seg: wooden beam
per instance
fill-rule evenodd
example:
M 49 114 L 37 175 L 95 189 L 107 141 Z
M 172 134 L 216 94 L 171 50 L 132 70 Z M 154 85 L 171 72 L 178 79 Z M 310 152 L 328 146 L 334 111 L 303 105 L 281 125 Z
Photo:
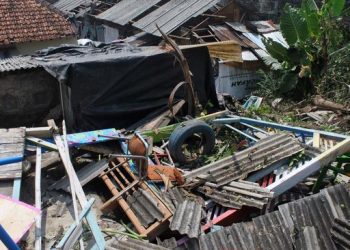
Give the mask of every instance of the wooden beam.
M 320 148 L 320 134 L 318 133 L 314 133 L 313 140 L 313 147 L 318 148 Z
M 41 210 L 41 158 L 42 156 L 41 151 L 41 147 L 37 146 L 36 151 L 36 155 L 35 176 L 35 207 L 40 210 Z M 42 239 L 41 230 L 41 213 L 36 217 L 35 238 L 35 250 L 40 250 L 42 249 L 42 245 L 41 243 Z
M 86 207 L 88 205 L 88 201 L 83 190 L 70 159 L 66 156 L 66 149 L 63 141 L 61 136 L 59 135 L 57 130 L 53 131 L 53 136 L 57 146 L 60 155 L 64 165 L 67 171 L 71 174 L 72 182 L 72 187 L 74 186 L 78 200 L 82 207 Z M 92 233 L 95 239 L 96 243 L 98 249 L 105 249 L 105 241 L 103 236 L 99 228 L 95 217 L 91 211 L 87 214 L 86 218 L 90 227 Z M 55 122 L 49 119 L 48 124 L 54 128 L 56 127 Z
M 26 136 L 42 138 L 50 138 L 52 134 L 52 127 L 36 127 L 34 128 L 26 128 L 25 130 L 25 134 Z
M 38 145 L 45 148 L 56 151 L 58 150 L 58 147 L 54 144 L 38 138 L 32 137 L 26 137 L 26 140 L 33 143 L 33 144 Z

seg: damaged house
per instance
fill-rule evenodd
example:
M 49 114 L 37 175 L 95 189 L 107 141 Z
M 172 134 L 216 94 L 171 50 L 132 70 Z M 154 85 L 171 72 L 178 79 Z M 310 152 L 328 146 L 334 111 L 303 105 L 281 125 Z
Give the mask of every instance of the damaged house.
M 333 130 L 334 126 L 345 127 L 350 118 L 350 103 L 343 105 L 317 95 L 297 103 L 281 96 L 252 92 L 261 82 L 259 69 L 266 69 L 274 54 L 264 39 L 269 39 L 286 48 L 295 49 L 288 41 L 282 19 L 279 26 L 278 15 L 286 1 L 194 0 L 50 0 L 6 1 L 0 0 L 0 43 L 2 50 L 0 61 L 0 249 L 60 249 L 133 250 L 156 249 L 162 250 L 285 249 L 297 250 L 350 249 L 350 132 L 345 130 Z M 344 0 L 330 0 L 333 14 L 342 11 L 336 4 Z M 317 13 L 317 2 L 304 7 L 304 14 L 312 8 Z M 299 4 L 300 0 L 291 0 L 290 4 Z

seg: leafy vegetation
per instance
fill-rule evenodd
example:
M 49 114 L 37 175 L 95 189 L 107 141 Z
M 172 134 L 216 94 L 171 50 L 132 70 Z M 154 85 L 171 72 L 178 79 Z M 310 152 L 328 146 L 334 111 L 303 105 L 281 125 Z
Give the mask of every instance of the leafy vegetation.
M 303 97 L 308 94 L 316 92 L 316 86 L 322 77 L 329 69 L 330 55 L 344 46 L 348 43 L 348 39 L 346 31 L 339 28 L 345 5 L 345 0 L 326 0 L 320 9 L 314 0 L 304 0 L 300 8 L 294 8 L 287 4 L 281 17 L 280 26 L 282 34 L 287 44 L 282 44 L 269 38 L 263 40 L 266 49 L 271 56 L 264 59 L 266 64 L 270 66 L 273 72 L 267 73 L 262 73 L 262 80 L 260 84 L 261 89 L 271 95 L 278 96 L 284 95 L 292 93 L 296 97 Z

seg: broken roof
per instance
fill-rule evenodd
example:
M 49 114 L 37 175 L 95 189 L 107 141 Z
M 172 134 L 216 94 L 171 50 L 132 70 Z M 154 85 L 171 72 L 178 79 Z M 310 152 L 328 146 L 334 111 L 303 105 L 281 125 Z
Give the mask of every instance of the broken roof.
M 190 18 L 195 17 L 203 13 L 208 10 L 220 1 L 218 0 L 172 0 L 157 9 L 136 22 L 132 25 L 146 32 L 157 36 L 161 35 L 157 29 L 156 24 L 160 27 L 162 31 L 166 33 L 170 33 L 190 19 Z
M 50 40 L 72 36 L 75 34 L 69 22 L 62 16 L 34 0 L 20 0 L 16 1 L 6 0 L 0 0 L 0 46 L 34 41 L 41 41 Z
M 58 0 L 52 5 L 56 8 L 63 12 L 70 12 L 76 8 L 84 4 L 87 5 L 88 5 L 93 1 L 89 0 Z
M 331 237 L 332 222 L 337 218 L 345 220 L 349 219 L 350 198 L 349 189 L 349 184 L 334 186 L 323 190 L 319 193 L 302 199 L 279 206 L 279 210 L 265 215 L 254 218 L 252 222 L 245 222 L 232 225 L 221 230 L 200 236 L 200 245 L 201 249 L 315 249 L 310 247 L 310 242 L 314 242 L 313 248 L 318 245 L 320 249 L 337 249 Z
M 112 7 L 98 15 L 97 18 L 100 19 L 112 22 L 120 25 L 124 25 L 126 24 L 153 6 L 161 1 L 162 0 L 125 0 L 118 3 Z

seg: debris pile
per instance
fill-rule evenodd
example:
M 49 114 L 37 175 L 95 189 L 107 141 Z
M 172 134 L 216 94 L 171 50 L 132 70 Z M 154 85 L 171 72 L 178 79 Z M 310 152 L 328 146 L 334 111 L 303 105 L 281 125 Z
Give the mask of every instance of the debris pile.
M 8 129 L 0 129 L 0 249 L 145 249 L 326 249 L 349 248 L 350 198 L 350 139 L 349 135 L 308 127 L 292 126 L 251 115 L 259 112 L 265 100 L 261 97 L 250 95 L 259 77 L 256 71 L 267 61 L 272 59 L 263 42 L 266 38 L 287 45 L 277 25 L 270 20 L 258 21 L 244 20 L 236 16 L 237 3 L 230 1 L 169 0 L 161 1 L 74 1 L 58 0 L 51 4 L 78 23 L 82 33 L 92 32 L 89 22 L 95 22 L 113 33 L 112 27 L 129 37 L 106 44 L 90 41 L 88 45 L 68 45 L 42 50 L 31 56 L 22 56 L 0 61 L 0 77 L 16 85 L 0 94 L 0 118 L 0 124 L 21 124 Z M 14 110 L 7 110 L 8 92 L 22 84 L 18 79 L 32 80 L 31 75 L 49 84 L 41 89 L 41 93 L 60 93 L 44 103 L 36 103 L 40 112 L 15 114 Z M 350 110 L 347 106 L 329 101 L 320 96 L 315 96 L 310 107 L 293 107 L 301 120 L 312 120 L 319 127 L 325 124 L 341 126 Z M 271 104 L 277 113 L 284 99 L 278 98 Z
M 279 248 L 274 238 L 278 236 L 285 247 L 302 246 L 318 235 L 326 234 L 317 241 L 318 246 L 332 246 L 346 244 L 339 234 L 339 227 L 347 224 L 350 201 L 348 187 L 340 185 L 321 190 L 319 194 L 307 196 L 334 182 L 337 175 L 348 175 L 349 156 L 343 154 L 350 151 L 350 139 L 340 134 L 287 126 L 236 116 L 225 111 L 180 123 L 142 132 L 109 129 L 67 134 L 64 121 L 60 129 L 52 120 L 48 121 L 48 127 L 2 130 L 2 146 L 7 153 L 1 159 L 3 169 L 20 166 L 12 175 L 3 176 L 2 186 L 12 198 L 4 196 L 4 202 L 0 203 L 7 215 L 0 220 L 11 237 L 16 233 L 6 225 L 17 218 L 10 215 L 15 211 L 10 207 L 19 205 L 21 209 L 29 209 L 28 214 L 23 213 L 23 220 L 37 223 L 35 245 L 42 243 L 46 246 L 57 248 L 70 248 L 78 244 L 82 247 L 92 246 L 112 249 L 127 244 L 137 250 L 142 244 L 162 244 L 171 240 L 174 246 L 188 247 L 195 246 L 205 249 L 217 249 L 250 245 L 254 248 L 264 242 L 259 235 L 271 235 L 270 248 Z M 210 143 L 222 145 L 216 138 L 222 130 L 234 131 L 227 140 L 245 141 L 246 143 L 230 156 L 217 158 L 213 163 L 205 164 L 205 157 L 213 153 L 214 144 L 204 149 Z M 16 201 L 21 197 L 18 188 L 21 182 L 22 166 L 31 161 L 36 167 L 23 170 L 26 175 L 35 175 L 35 207 Z M 61 218 L 71 209 L 71 225 L 62 225 L 61 235 L 50 239 L 39 225 L 53 207 L 56 219 Z M 329 223 L 334 227 L 318 226 L 317 217 L 313 218 L 314 199 L 326 199 L 330 204 L 321 206 L 329 212 L 319 212 L 330 216 Z M 278 205 L 278 196 L 289 192 L 289 197 L 306 197 L 283 205 Z M 18 228 L 17 244 L 30 227 L 24 224 Z M 328 148 L 321 148 L 319 140 L 333 141 Z M 244 231 L 251 240 L 236 241 Z M 40 175 L 49 177 L 43 191 Z M 291 236 L 296 227 L 301 227 L 298 231 L 301 236 Z M 163 130 L 171 133 L 160 138 L 158 133 Z M 53 196 L 66 197 L 60 201 Z M 333 195 L 342 196 L 343 202 Z M 309 221 L 297 222 L 306 217 Z M 213 135 L 214 141 L 210 142 L 209 136 Z M 91 196 L 91 190 L 99 196 Z M 233 222 L 241 222 L 225 228 Z M 243 222 L 252 218 L 254 222 Z M 96 198 L 100 205 L 94 205 Z M 335 210 L 327 210 L 335 205 Z M 224 231 L 225 237 L 219 235 Z M 134 245 L 141 240 L 140 245 Z M 114 223 L 119 226 L 115 229 Z

